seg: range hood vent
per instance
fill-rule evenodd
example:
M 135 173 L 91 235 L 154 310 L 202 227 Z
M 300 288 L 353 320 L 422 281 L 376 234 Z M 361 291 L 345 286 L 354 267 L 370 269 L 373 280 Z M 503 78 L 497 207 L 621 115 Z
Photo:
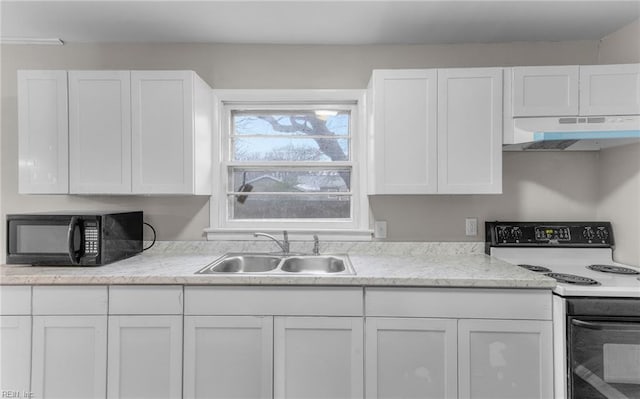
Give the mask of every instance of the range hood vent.
M 631 116 L 604 116 L 582 117 L 563 117 L 513 118 L 513 131 L 505 130 L 505 143 L 504 150 L 509 151 L 536 150 L 548 151 L 555 150 L 578 150 L 582 151 L 593 150 L 598 150 L 609 147 L 636 142 L 640 142 L 640 116 L 635 115 Z

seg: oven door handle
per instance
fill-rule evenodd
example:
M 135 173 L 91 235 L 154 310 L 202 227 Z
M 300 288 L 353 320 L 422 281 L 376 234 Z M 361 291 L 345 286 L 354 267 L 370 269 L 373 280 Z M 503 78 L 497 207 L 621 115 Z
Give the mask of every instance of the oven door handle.
M 590 322 L 574 319 L 572 319 L 571 322 L 574 326 L 595 330 L 602 330 L 606 329 L 615 330 L 633 330 L 638 331 L 640 328 L 637 323 L 598 323 Z

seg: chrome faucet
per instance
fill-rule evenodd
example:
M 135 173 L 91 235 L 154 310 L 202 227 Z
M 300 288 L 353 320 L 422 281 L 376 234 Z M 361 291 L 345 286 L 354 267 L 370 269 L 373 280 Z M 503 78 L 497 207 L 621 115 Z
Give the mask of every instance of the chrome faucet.
M 313 249 L 313 255 L 317 255 L 316 256 L 320 254 L 319 247 L 319 240 L 318 235 L 313 235 L 314 244 Z
M 269 234 L 258 232 L 254 233 L 254 237 L 258 237 L 261 236 L 266 237 L 272 240 L 280 247 L 282 251 L 285 255 L 289 254 L 290 248 L 290 246 L 288 238 L 288 233 L 285 229 L 285 231 L 283 231 L 283 240 L 281 241 Z

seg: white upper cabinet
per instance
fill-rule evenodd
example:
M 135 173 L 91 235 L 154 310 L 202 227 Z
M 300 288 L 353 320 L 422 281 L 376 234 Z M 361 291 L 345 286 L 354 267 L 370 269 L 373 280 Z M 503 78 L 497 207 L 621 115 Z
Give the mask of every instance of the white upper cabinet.
M 212 182 L 212 108 L 210 87 L 192 71 L 68 71 L 18 71 L 19 89 L 20 183 L 20 192 L 27 194 L 174 194 L 210 195 Z
M 131 192 L 131 128 L 130 71 L 69 71 L 69 95 L 70 193 L 87 194 L 125 194 Z
M 133 193 L 150 194 L 211 194 L 211 90 L 193 71 L 131 71 L 132 124 L 132 149 Z
M 578 84 L 579 66 L 543 66 L 541 67 L 516 67 L 512 68 L 513 78 L 513 116 L 517 117 L 536 116 L 567 116 L 578 115 L 579 109 L 579 88 Z
M 603 115 L 640 115 L 640 64 L 625 64 L 621 65 L 550 66 L 536 67 L 512 67 L 512 93 L 507 93 L 505 99 L 509 102 L 509 94 L 512 94 L 511 104 L 504 105 L 513 107 L 506 112 L 513 112 L 514 117 L 586 116 Z
M 438 192 L 446 194 L 502 193 L 502 94 L 503 72 L 501 68 L 468 68 L 464 69 L 438 69 Z
M 580 115 L 640 115 L 640 64 L 626 64 L 624 65 L 606 65 L 580 66 Z
M 68 123 L 67 100 L 67 72 L 56 70 L 43 71 L 21 70 L 17 74 L 18 94 L 19 152 L 19 192 L 36 194 L 47 193 L 68 193 Z
M 372 127 L 374 148 L 371 165 L 373 174 L 371 192 L 375 194 L 428 194 L 437 192 L 437 154 L 436 131 L 437 91 L 437 70 L 417 70 L 378 70 L 373 72 L 370 88 L 372 96 L 373 114 L 373 123 Z
M 374 71 L 369 88 L 371 96 L 372 111 L 371 126 L 373 148 L 370 152 L 370 194 L 472 194 L 501 192 L 502 94 L 502 68 L 468 68 L 464 69 L 412 70 L 388 70 Z

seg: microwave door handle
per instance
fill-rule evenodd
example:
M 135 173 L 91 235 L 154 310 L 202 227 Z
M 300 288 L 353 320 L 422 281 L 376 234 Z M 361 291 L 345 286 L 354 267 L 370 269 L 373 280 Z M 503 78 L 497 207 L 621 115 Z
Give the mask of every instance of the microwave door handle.
M 67 234 L 68 250 L 69 257 L 73 265 L 74 264 L 79 264 L 79 254 L 74 245 L 75 241 L 76 227 L 79 223 L 79 217 L 75 216 L 72 216 L 69 225 Z
M 602 330 L 606 329 L 615 330 L 629 330 L 636 331 L 640 329 L 640 327 L 635 323 L 595 323 L 574 319 L 570 321 L 573 325 L 584 328 L 595 330 Z

